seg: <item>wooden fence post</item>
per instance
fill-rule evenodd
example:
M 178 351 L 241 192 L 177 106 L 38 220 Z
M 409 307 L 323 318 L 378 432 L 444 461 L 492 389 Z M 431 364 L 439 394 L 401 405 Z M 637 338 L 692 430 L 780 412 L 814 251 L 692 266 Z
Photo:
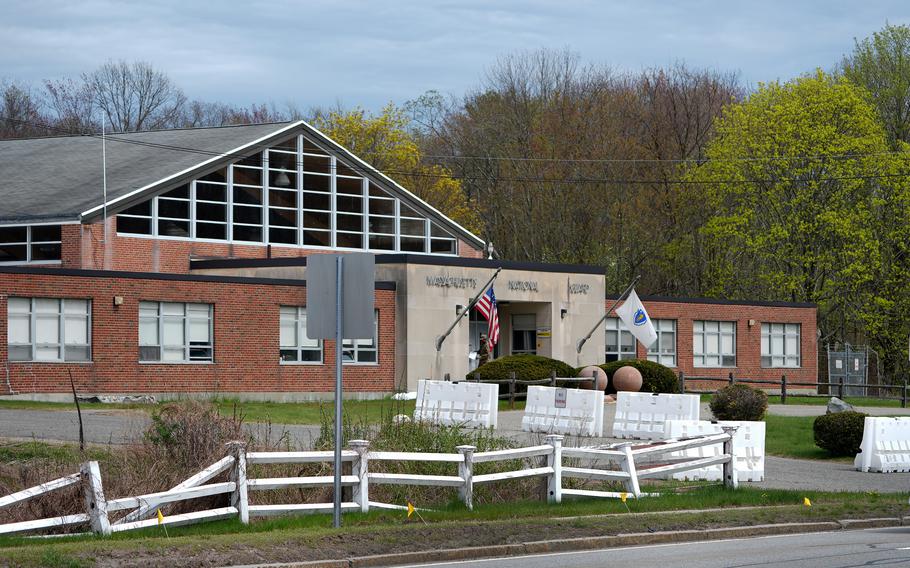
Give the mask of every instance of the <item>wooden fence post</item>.
M 456 446 L 457 451 L 463 455 L 464 461 L 458 464 L 458 471 L 459 475 L 464 481 L 464 485 L 459 490 L 459 495 L 468 510 L 473 510 L 473 457 L 476 447 L 471 445 Z
M 352 465 L 352 474 L 358 477 L 358 484 L 354 486 L 353 493 L 353 501 L 360 505 L 361 512 L 365 513 L 369 511 L 368 469 L 368 450 L 370 442 L 366 440 L 351 440 L 349 443 L 350 447 L 358 454 Z
M 480 373 L 475 371 L 474 375 L 474 380 L 478 382 L 481 380 Z
M 905 382 L 902 389 L 901 406 L 902 408 L 906 408 L 907 404 L 908 390 L 908 386 Z
M 236 485 L 235 489 L 231 497 L 231 506 L 235 507 L 238 511 L 239 520 L 243 524 L 249 524 L 249 508 L 247 478 L 247 465 L 245 447 L 245 443 L 241 441 L 230 441 L 226 445 L 230 454 L 235 458 L 231 475 L 231 479 Z
M 444 377 L 445 382 L 450 382 L 451 380 L 450 373 L 446 373 L 445 372 Z
M 733 443 L 733 437 L 738 428 L 734 426 L 725 426 L 721 428 L 730 438 L 723 443 L 723 452 L 730 456 L 730 460 L 723 464 L 723 476 L 725 488 L 738 489 L 738 477 L 735 466 L 735 459 Z
M 843 401 L 844 395 L 844 377 L 839 377 L 838 380 L 838 398 L 842 399 Z
M 730 371 L 728 376 L 729 378 L 729 383 L 730 385 L 734 385 L 735 384 L 735 380 L 734 373 Z
M 555 370 L 551 370 L 550 382 L 550 386 L 552 387 L 556 387 L 557 385 L 557 374 Z
M 781 378 L 781 404 L 787 404 L 787 378 L 784 373 Z
M 90 519 L 91 528 L 94 533 L 106 536 L 111 535 L 111 528 L 107 511 L 107 504 L 104 494 L 99 465 L 97 461 L 90 461 L 82 464 L 80 470 L 83 486 L 85 507 Z
M 640 488 L 637 475 L 637 470 L 634 462 L 634 458 L 632 450 L 632 443 L 622 444 L 621 450 L 626 455 L 622 460 L 621 467 L 629 476 L 628 480 L 624 482 L 626 492 L 631 494 L 637 499 L 640 495 Z
M 679 389 L 681 394 L 685 394 L 685 376 L 683 371 L 679 371 L 678 376 L 679 385 Z
M 562 445 L 564 436 L 551 434 L 546 436 L 546 442 L 552 446 L 552 452 L 547 455 L 547 466 L 553 469 L 553 472 L 547 476 L 547 503 L 561 503 L 562 475 Z
M 510 371 L 509 388 L 509 408 L 514 409 L 516 389 L 516 374 L 513 370 L 511 373 Z

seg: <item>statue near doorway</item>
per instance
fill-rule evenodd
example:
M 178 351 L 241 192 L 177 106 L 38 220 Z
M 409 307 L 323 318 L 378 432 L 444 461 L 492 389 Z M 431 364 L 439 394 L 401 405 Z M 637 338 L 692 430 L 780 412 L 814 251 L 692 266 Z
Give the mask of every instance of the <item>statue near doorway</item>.
M 478 366 L 481 366 L 490 361 L 490 353 L 487 336 L 486 334 L 480 334 L 480 343 L 478 351 Z

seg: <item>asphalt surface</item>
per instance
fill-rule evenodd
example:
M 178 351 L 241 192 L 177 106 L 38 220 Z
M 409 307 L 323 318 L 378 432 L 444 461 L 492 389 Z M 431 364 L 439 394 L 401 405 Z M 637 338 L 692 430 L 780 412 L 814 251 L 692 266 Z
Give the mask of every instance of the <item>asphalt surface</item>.
M 765 481 L 747 485 L 770 488 L 839 491 L 873 491 L 881 493 L 910 492 L 910 473 L 877 474 L 856 472 L 850 462 L 800 460 L 766 456 Z M 0 409 L 0 438 L 78 442 L 78 423 L 75 411 Z M 147 414 L 134 410 L 83 410 L 86 442 L 98 444 L 122 444 L 139 439 L 150 423 Z M 319 433 L 319 426 L 249 423 L 246 427 L 258 440 L 268 439 L 272 444 L 299 449 L 311 448 Z M 543 443 L 544 435 L 521 432 L 521 411 L 500 412 L 497 434 L 509 437 L 520 443 L 534 444 Z M 825 406 L 772 405 L 769 411 L 777 415 L 781 410 L 810 416 L 824 412 Z M 614 443 L 617 439 L 605 437 L 596 439 L 578 438 L 566 440 L 566 445 L 589 445 Z M 610 432 L 616 405 L 606 405 L 604 415 L 605 431 Z M 879 414 L 898 414 L 899 408 L 875 408 Z M 702 416 L 707 418 L 710 414 L 705 405 L 702 409 Z
M 679 566 L 689 568 L 779 567 L 828 568 L 899 566 L 910 566 L 910 528 L 897 528 L 831 532 L 715 541 L 645 546 L 479 560 L 412 565 L 426 567 L 541 568 L 590 568 L 614 566 L 633 566 L 637 568 L 663 568 Z

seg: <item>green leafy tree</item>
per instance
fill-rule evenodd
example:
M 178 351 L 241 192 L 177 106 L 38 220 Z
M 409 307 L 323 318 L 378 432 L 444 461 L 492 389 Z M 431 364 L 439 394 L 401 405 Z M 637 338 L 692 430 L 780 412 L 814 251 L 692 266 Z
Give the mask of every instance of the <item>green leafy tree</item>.
M 910 25 L 888 25 L 864 40 L 856 40 L 853 52 L 844 58 L 841 64 L 842 73 L 849 79 L 869 92 L 893 144 L 899 141 L 910 142 Z
M 882 313 L 887 308 L 896 316 L 904 311 L 906 281 L 902 282 L 906 265 L 907 185 L 904 179 L 908 161 L 907 153 L 891 153 L 884 127 L 863 90 L 844 78 L 833 77 L 820 71 L 786 83 L 763 83 L 745 102 L 730 105 L 716 124 L 716 137 L 707 145 L 707 161 L 689 171 L 689 198 L 707 206 L 709 218 L 701 231 L 708 243 L 708 293 L 732 297 L 815 302 L 819 307 L 819 328 L 824 339 L 844 339 L 863 327 L 889 353 L 901 352 L 887 337 L 895 328 L 895 320 Z

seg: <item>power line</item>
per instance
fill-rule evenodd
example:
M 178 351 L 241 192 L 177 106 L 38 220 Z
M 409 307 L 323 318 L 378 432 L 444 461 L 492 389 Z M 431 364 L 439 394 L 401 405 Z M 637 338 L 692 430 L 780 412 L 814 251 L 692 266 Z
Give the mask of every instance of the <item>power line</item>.
M 889 174 L 867 174 L 821 177 L 809 180 L 796 177 L 708 180 L 672 179 L 641 179 L 582 177 L 570 178 L 471 176 L 447 174 L 435 174 L 419 170 L 382 169 L 382 173 L 429 179 L 452 179 L 466 181 L 483 181 L 574 185 L 587 184 L 646 185 L 720 185 L 749 183 L 816 182 L 885 179 L 908 177 L 905 173 Z M 110 142 L 117 142 L 145 147 L 216 157 L 234 159 L 248 159 L 248 154 L 221 152 L 175 145 L 135 140 L 108 135 L 104 138 Z M 4 117 L 0 119 L 16 123 L 29 125 L 56 131 L 95 138 L 101 138 L 95 133 L 80 133 L 49 125 Z M 360 174 L 372 173 L 373 170 L 357 165 L 343 164 L 345 168 Z M 295 161 L 295 166 L 304 166 L 301 162 Z M 859 157 L 843 155 L 845 157 Z M 870 157 L 878 154 L 869 154 Z

